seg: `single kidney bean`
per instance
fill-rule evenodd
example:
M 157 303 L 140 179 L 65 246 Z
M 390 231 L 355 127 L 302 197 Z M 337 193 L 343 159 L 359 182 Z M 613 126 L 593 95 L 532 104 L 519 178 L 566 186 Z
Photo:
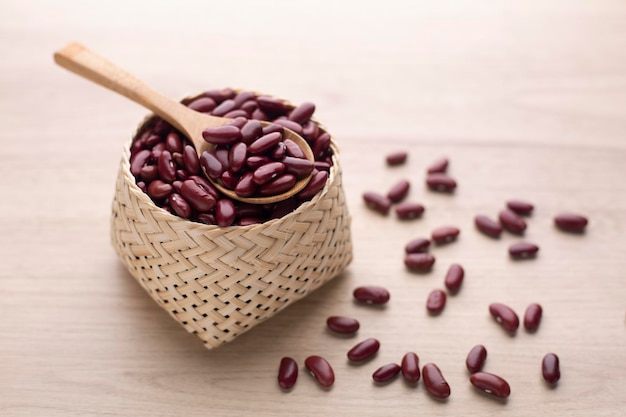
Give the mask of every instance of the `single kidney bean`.
M 145 165 L 141 168 L 140 172 L 140 176 L 144 181 L 149 182 L 153 181 L 157 179 L 159 175 L 158 172 L 158 166 L 156 165 Z
M 504 228 L 513 233 L 518 234 L 522 234 L 527 226 L 525 221 L 518 215 L 514 212 L 508 209 L 504 209 L 499 214 L 499 218 L 500 222 Z
M 235 193 L 242 197 L 249 197 L 255 194 L 257 187 L 256 183 L 253 180 L 253 172 L 245 172 L 242 176 L 235 188 Z
M 217 200 L 219 197 L 219 195 L 216 188 L 207 180 L 203 177 L 198 176 L 194 175 L 190 175 L 189 179 L 194 181 L 203 189 Z
M 442 290 L 436 289 L 431 291 L 427 299 L 426 306 L 429 313 L 434 314 L 438 314 L 442 312 L 445 306 L 446 302 L 446 293 Z
M 192 213 L 191 208 L 187 201 L 178 193 L 171 193 L 169 197 L 169 205 L 172 210 L 180 217 L 184 219 L 188 219 Z
M 322 134 L 318 136 L 315 140 L 312 151 L 316 159 L 321 159 L 325 156 L 329 149 L 331 140 L 330 134 L 326 133 L 322 133 Z
M 296 177 L 292 174 L 282 174 L 270 181 L 260 186 L 258 190 L 259 194 L 263 196 L 272 195 L 276 195 L 287 191 L 295 185 L 296 181 Z
M 222 166 L 222 171 L 226 171 L 230 169 L 229 150 L 228 148 L 218 147 L 217 147 L 212 152 L 216 158 L 221 164 Z
M 356 332 L 360 328 L 360 324 L 357 319 L 341 316 L 332 316 L 327 318 L 327 327 L 331 330 L 337 333 L 346 334 L 351 334 Z
M 223 125 L 224 126 L 210 127 L 205 129 L 202 133 L 203 138 L 208 142 L 216 145 L 225 144 L 225 145 L 232 144 L 238 141 L 241 137 L 241 133 L 240 129 L 235 126 Z
M 438 244 L 443 244 L 448 243 L 453 241 L 457 238 L 460 233 L 460 229 L 450 226 L 443 226 L 433 230 L 431 236 L 433 241 Z
M 401 368 L 398 364 L 390 363 L 391 364 L 384 365 L 379 368 L 373 373 L 372 377 L 376 382 L 381 383 L 386 382 L 397 376 L 401 372 Z
M 247 151 L 247 145 L 243 142 L 238 142 L 230 148 L 228 156 L 229 158 L 229 167 L 230 171 L 237 173 L 244 167 L 246 163 Z
M 499 223 L 484 215 L 477 215 L 474 219 L 475 224 L 478 230 L 487 235 L 495 238 L 499 238 L 503 230 L 502 226 Z
M 313 172 L 312 176 L 308 183 L 297 195 L 298 198 L 302 200 L 306 200 L 311 198 L 317 194 L 325 185 L 329 175 L 329 173 L 325 171 L 320 171 L 316 172 Z
M 299 135 L 302 135 L 303 131 L 302 126 L 299 124 L 294 122 L 287 119 L 277 119 L 272 122 L 275 124 L 277 124 L 294 132 Z
M 508 200 L 506 203 L 507 208 L 520 215 L 530 215 L 535 207 L 532 204 L 525 201 L 519 200 Z
M 261 136 L 263 131 L 263 127 L 258 120 L 248 120 L 244 126 L 242 127 L 240 132 L 242 141 L 248 145 L 252 143 L 253 141 Z
M 425 272 L 430 270 L 435 262 L 435 257 L 427 253 L 411 253 L 405 255 L 404 261 L 405 265 L 412 271 Z
M 182 153 L 183 149 L 183 142 L 178 133 L 174 132 L 170 132 L 166 137 L 165 143 L 166 149 L 173 153 Z
M 444 282 L 445 287 L 452 293 L 456 293 L 460 288 L 463 282 L 464 278 L 464 270 L 462 266 L 458 264 L 452 264 L 449 268 L 445 277 Z
M 542 375 L 545 381 L 550 384 L 556 384 L 560 378 L 561 375 L 560 370 L 560 363 L 559 358 L 556 354 L 552 353 L 547 353 L 544 357 L 542 361 Z
M 416 253 L 420 253 L 428 251 L 430 244 L 430 240 L 423 238 L 416 238 L 407 243 L 405 247 L 405 254 Z
M 428 363 L 423 366 L 422 373 L 422 378 L 426 389 L 432 396 L 440 399 L 444 399 L 449 397 L 451 393 L 450 387 L 439 368 L 433 363 Z
M 523 324 L 527 331 L 532 332 L 536 331 L 538 329 L 542 316 L 542 306 L 536 303 L 531 303 L 527 308 L 525 312 L 524 317 Z
M 391 166 L 395 166 L 404 164 L 407 160 L 408 154 L 406 151 L 398 151 L 387 155 L 386 157 L 386 161 L 387 165 Z
M 220 162 L 214 154 L 204 150 L 200 157 L 200 163 L 206 172 L 209 177 L 213 179 L 218 179 L 224 171 L 222 163 Z
M 271 132 L 273 133 L 266 134 L 255 140 L 248 146 L 248 154 L 254 155 L 261 154 L 271 149 L 279 143 L 282 139 L 282 134 L 278 132 Z
M 252 113 L 257 109 L 258 109 L 258 105 L 255 100 L 251 100 L 244 102 L 241 106 L 241 110 L 245 110 L 248 115 L 251 115 L 247 117 L 251 117 Z
M 418 203 L 412 202 L 402 202 L 395 207 L 395 211 L 398 218 L 402 220 L 408 220 L 417 218 L 421 216 L 425 210 L 423 205 Z
M 256 169 L 263 165 L 265 165 L 273 161 L 269 158 L 269 157 L 261 155 L 254 155 L 256 156 L 251 156 L 247 157 L 246 162 L 246 166 L 251 169 Z
M 531 243 L 525 242 L 519 242 L 521 243 L 516 243 L 509 246 L 509 253 L 511 257 L 520 259 L 523 258 L 530 258 L 535 257 L 539 250 L 539 247 L 536 245 Z
M 509 397 L 511 391 L 509 383 L 501 377 L 487 372 L 475 372 L 470 377 L 470 381 L 473 386 L 487 393 L 499 398 L 505 398 Z
M 362 196 L 365 202 L 367 207 L 384 215 L 387 215 L 391 207 L 392 203 L 388 198 L 379 194 L 375 192 L 365 192 Z
M 179 192 L 191 206 L 195 209 L 202 212 L 207 212 L 213 208 L 216 204 L 215 198 L 197 184 L 194 180 L 189 179 L 184 181 Z
M 265 112 L 269 114 L 280 115 L 285 114 L 287 110 L 285 104 L 281 101 L 272 97 L 266 96 L 260 96 L 256 99 L 260 108 Z
M 490 313 L 494 318 L 503 328 L 509 332 L 514 333 L 518 329 L 519 325 L 519 319 L 517 315 L 514 310 L 507 306 L 503 304 L 499 303 L 493 303 L 489 305 L 489 309 Z
M 268 115 L 263 111 L 259 108 L 256 108 L 252 113 L 251 117 L 254 119 L 262 121 L 268 121 L 269 119 Z M 258 102 L 257 105 L 258 107 Z
M 282 357 L 279 368 L 277 380 L 280 387 L 285 390 L 291 389 L 295 384 L 297 380 L 298 374 L 298 369 L 297 362 L 293 358 L 289 357 Z
M 446 173 L 449 162 L 448 158 L 443 157 L 443 158 L 438 159 L 431 164 L 427 169 L 427 173 L 429 174 L 438 173 Z
M 176 179 L 176 168 L 174 163 L 172 159 L 172 155 L 169 151 L 165 150 L 161 152 L 157 162 L 159 176 L 162 181 L 170 183 Z
M 171 184 L 166 183 L 161 180 L 154 180 L 148 185 L 147 190 L 147 194 L 154 199 L 162 199 L 168 196 L 172 192 L 173 188 Z
M 218 200 L 215 206 L 215 215 L 217 224 L 222 227 L 226 227 L 232 225 L 235 219 L 236 213 L 235 206 L 232 200 L 225 198 Z
M 403 357 L 401 363 L 401 370 L 403 376 L 407 382 L 415 383 L 419 381 L 421 374 L 419 364 L 419 358 L 417 354 L 413 352 L 407 352 Z
M 445 192 L 453 192 L 457 185 L 456 181 L 448 175 L 444 173 L 433 173 L 427 175 L 426 181 L 427 185 L 430 189 L 434 191 Z
M 237 119 L 238 118 L 246 118 L 248 117 L 248 113 L 244 110 L 240 109 L 235 109 L 237 110 L 232 110 L 229 112 L 223 115 L 222 117 L 229 118 L 233 118 Z
M 256 169 L 253 173 L 253 181 L 258 185 L 266 184 L 273 179 L 284 172 L 286 167 L 282 162 L 270 162 L 270 163 L 263 165 Z
M 201 97 L 196 99 L 188 104 L 187 106 L 192 109 L 204 113 L 208 113 L 212 111 L 217 105 L 214 99 L 207 97 Z
M 354 346 L 348 351 L 347 356 L 350 361 L 356 362 L 360 362 L 368 359 L 375 355 L 378 351 L 380 347 L 380 343 L 377 339 L 373 338 L 370 338 L 358 343 Z
M 385 304 L 389 301 L 390 297 L 389 291 L 382 287 L 376 286 L 362 286 L 356 288 L 353 293 L 354 298 L 359 301 L 369 304 Z
M 210 225 L 216 225 L 216 222 L 215 217 L 213 213 L 198 213 L 197 218 L 198 222 Z
M 292 110 L 289 114 L 288 118 L 292 121 L 301 125 L 309 121 L 315 111 L 315 104 L 310 102 L 304 102 Z
M 391 187 L 387 194 L 387 198 L 393 202 L 391 203 L 397 203 L 404 199 L 407 195 L 409 191 L 410 187 L 409 181 L 405 180 L 401 180 Z
M 277 132 L 281 134 L 282 135 L 284 135 L 284 127 L 281 125 L 276 124 L 272 122 L 272 124 L 264 126 L 263 125 L 262 131 L 262 135 L 266 135 L 270 133 L 274 133 Z
M 470 373 L 475 373 L 481 371 L 483 367 L 487 357 L 487 352 L 486 348 L 482 345 L 475 345 L 470 351 L 467 356 L 466 361 L 466 366 Z
M 297 157 L 286 156 L 281 162 L 283 163 L 286 169 L 286 172 L 291 173 L 299 177 L 303 177 L 308 175 L 312 172 L 314 168 L 314 164 L 310 161 L 306 159 L 296 158 Z
M 320 386 L 325 387 L 329 387 L 333 385 L 335 379 L 334 372 L 330 364 L 323 358 L 319 356 L 314 355 L 306 358 L 305 361 L 305 366 L 308 370 L 315 378 Z
M 588 219 L 581 215 L 570 213 L 561 213 L 554 217 L 554 222 L 556 226 L 560 229 L 564 231 L 578 233 L 583 233 L 588 223 Z
M 283 142 L 286 148 L 286 153 L 290 156 L 295 158 L 299 158 L 303 159 L 306 158 L 306 155 L 297 143 L 290 139 L 285 139 Z
M 220 179 L 223 185 L 227 188 L 233 190 L 235 189 L 240 179 L 240 178 L 237 174 L 232 172 L 233 171 L 224 171 L 221 176 Z
M 231 111 L 234 110 L 236 106 L 234 100 L 230 99 L 228 99 L 223 101 L 219 104 L 213 109 L 212 114 L 216 116 L 224 116 Z
M 235 104 L 235 108 L 240 108 L 243 104 L 244 103 L 250 100 L 255 98 L 256 94 L 254 92 L 250 91 L 242 91 L 238 93 L 237 93 L 233 99 Z
M 179 194 L 182 187 L 182 182 L 181 180 L 177 180 L 173 182 L 172 183 L 172 187 L 174 191 L 175 192 Z
M 247 116 L 244 112 L 244 115 L 240 116 L 233 116 L 233 120 L 228 123 L 227 124 L 227 125 L 234 126 L 240 129 L 247 123 L 248 119 L 247 120 Z
M 286 148 L 283 142 L 279 142 L 270 152 L 271 156 L 272 159 L 276 161 L 280 161 L 285 157 L 286 153 Z
M 194 147 L 190 145 L 186 145 L 183 150 L 183 160 L 185 169 L 192 175 L 198 174 L 200 169 L 200 163 L 196 152 Z

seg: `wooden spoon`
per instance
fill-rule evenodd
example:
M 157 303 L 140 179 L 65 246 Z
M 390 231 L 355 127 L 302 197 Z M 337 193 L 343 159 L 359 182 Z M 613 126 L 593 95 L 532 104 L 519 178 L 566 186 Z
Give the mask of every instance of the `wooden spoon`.
M 199 157 L 204 151 L 209 151 L 215 146 L 203 139 L 202 134 L 203 130 L 209 127 L 223 126 L 233 119 L 207 115 L 193 110 L 180 103 L 165 97 L 137 78 L 82 45 L 78 43 L 72 43 L 54 53 L 55 62 L 62 67 L 72 72 L 118 93 L 147 108 L 168 122 L 184 134 L 193 144 Z M 291 189 L 281 194 L 261 197 L 242 197 L 218 182 L 206 176 L 222 193 L 233 199 L 248 203 L 257 204 L 275 203 L 287 199 L 302 190 L 308 184 L 311 174 L 297 181 Z M 309 161 L 314 162 L 314 154 L 305 139 L 285 127 L 284 139 L 291 139 L 300 146 Z M 264 126 L 272 123 L 261 122 Z

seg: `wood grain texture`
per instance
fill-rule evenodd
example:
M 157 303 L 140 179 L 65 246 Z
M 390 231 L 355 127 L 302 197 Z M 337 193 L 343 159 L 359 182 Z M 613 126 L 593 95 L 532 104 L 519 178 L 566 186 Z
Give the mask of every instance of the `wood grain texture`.
M 9 1 L 0 4 L 0 121 L 0 194 L 4 197 L 0 209 L 0 416 L 191 415 L 309 416 L 314 415 L 623 416 L 626 409 L 626 184 L 626 25 L 626 3 L 620 0 L 406 1 L 392 0 L 383 7 L 372 1 L 319 1 L 306 6 L 288 1 L 178 2 L 176 6 L 152 2 Z M 225 85 L 271 92 L 296 102 L 315 101 L 319 119 L 336 135 L 340 147 L 346 195 L 353 218 L 354 260 L 346 273 L 228 345 L 210 352 L 165 314 L 122 267 L 109 243 L 110 207 L 122 144 L 145 113 L 141 108 L 54 66 L 51 53 L 73 39 L 92 47 L 173 98 Z M 507 198 L 525 198 L 537 205 L 524 238 L 541 246 L 538 259 L 513 263 L 505 249 L 518 238 L 507 233 L 495 241 L 477 233 L 471 221 L 475 213 L 495 216 Z M 415 389 L 399 380 L 377 387 L 370 378 L 376 367 L 399 359 L 411 349 L 425 362 L 436 362 L 450 383 L 453 395 L 444 403 L 431 399 L 421 384 Z M 411 198 L 427 206 L 423 218 L 409 223 L 371 213 L 360 200 L 363 190 L 385 190 L 400 178 L 411 179 Z M 431 274 L 415 275 L 403 269 L 403 244 L 447 223 L 462 228 L 458 242 L 432 249 L 438 260 Z M 292 355 L 301 365 L 309 354 L 323 355 L 335 366 L 336 382 L 331 390 L 320 390 L 303 370 L 293 392 L 282 393 L 275 380 L 280 357 Z M 486 369 L 508 379 L 513 393 L 505 404 L 475 392 L 464 368 L 465 354 L 479 342 L 489 350 Z M 544 305 L 544 319 L 536 335 L 522 331 L 510 338 L 488 317 L 489 302 L 506 302 L 520 314 L 531 301 Z M 444 273 L 451 262 L 464 264 L 467 280 L 439 317 L 429 317 L 424 304 L 429 291 L 443 286 Z M 455 195 L 435 194 L 424 189 L 425 166 L 443 154 L 451 159 L 449 171 L 460 183 Z M 385 309 L 354 305 L 350 295 L 355 286 L 372 283 L 387 286 L 393 298 Z M 591 220 L 585 235 L 562 234 L 552 226 L 552 215 L 565 210 L 585 213 Z M 358 367 L 347 364 L 345 354 L 359 339 L 379 337 L 382 347 L 376 358 Z M 356 338 L 338 338 L 325 331 L 325 320 L 330 314 L 356 316 L 362 323 Z M 547 387 L 540 377 L 541 357 L 551 351 L 561 357 L 562 378 L 555 390 Z M 406 166 L 386 168 L 383 155 L 397 149 L 410 151 Z

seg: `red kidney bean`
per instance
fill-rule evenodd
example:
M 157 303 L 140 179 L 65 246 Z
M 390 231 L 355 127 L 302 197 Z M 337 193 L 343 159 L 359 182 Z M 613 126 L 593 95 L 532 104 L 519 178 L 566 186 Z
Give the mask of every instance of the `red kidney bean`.
M 218 160 L 222 165 L 222 170 L 225 171 L 230 169 L 229 153 L 230 153 L 228 148 L 219 147 L 214 149 L 212 153 L 213 153 Z
M 247 145 L 243 142 L 238 142 L 230 148 L 228 156 L 229 156 L 229 167 L 230 171 L 237 173 L 244 167 L 246 163 L 247 151 Z
M 142 192 L 147 193 L 147 187 L 145 183 L 146 182 L 140 181 L 139 180 L 136 184 L 137 186 Z
M 161 140 L 161 136 L 157 134 L 153 135 L 150 135 L 146 140 L 145 145 L 148 147 L 153 148 L 158 145 Z
M 224 125 L 225 126 L 212 127 L 206 128 L 202 133 L 203 138 L 208 142 L 217 145 L 224 144 L 228 145 L 237 142 L 241 138 L 241 134 L 240 129 L 234 126 Z
M 197 184 L 194 180 L 189 179 L 184 181 L 179 192 L 191 206 L 195 209 L 202 212 L 207 212 L 213 208 L 216 204 L 215 198 Z
M 175 192 L 179 194 L 182 187 L 182 182 L 181 180 L 177 180 L 173 182 L 172 183 L 172 187 L 174 191 Z
M 458 264 L 452 264 L 449 268 L 445 277 L 444 282 L 445 287 L 452 293 L 458 292 L 463 282 L 464 278 L 464 270 L 462 266 Z
M 217 200 L 219 197 L 219 195 L 217 191 L 213 185 L 207 180 L 203 177 L 198 176 L 194 175 L 192 175 L 188 178 L 194 181 L 203 189 Z
M 547 353 L 544 357 L 542 361 L 542 375 L 545 381 L 550 384 L 556 384 L 561 377 L 560 368 L 559 358 L 556 354 L 552 353 Z
M 235 104 L 235 108 L 240 108 L 242 104 L 250 100 L 255 98 L 256 94 L 254 92 L 250 91 L 242 91 L 237 93 L 233 99 Z
M 281 162 L 283 163 L 286 169 L 286 172 L 291 173 L 299 177 L 303 177 L 308 175 L 312 172 L 314 168 L 314 164 L 310 161 L 306 159 L 296 158 L 297 157 L 286 156 Z
M 271 156 L 272 159 L 276 161 L 280 161 L 285 157 L 286 153 L 286 148 L 283 142 L 279 142 L 270 152 Z
M 426 389 L 434 398 L 444 399 L 449 397 L 451 393 L 450 387 L 439 368 L 433 363 L 428 363 L 423 366 L 422 373 L 422 378 Z
M 227 99 L 218 104 L 216 108 L 213 109 L 212 114 L 216 116 L 223 116 L 235 109 L 235 104 L 234 100 L 230 99 Z
M 369 338 L 365 340 L 358 343 L 349 350 L 347 354 L 348 359 L 353 362 L 361 362 L 366 360 L 374 356 L 378 351 L 380 347 L 380 343 L 377 339 L 373 338 Z
M 229 118 L 246 118 L 248 117 L 248 113 L 244 110 L 240 109 L 235 109 L 237 110 L 232 110 L 229 112 L 223 115 L 222 117 Z
M 205 91 L 202 95 L 206 97 L 210 97 L 217 102 L 222 102 L 222 101 L 234 98 L 236 93 L 233 89 L 229 88 L 225 88 L 223 89 L 216 89 Z
M 250 100 L 245 102 L 241 105 L 241 109 L 245 111 L 251 116 L 253 112 L 258 109 L 258 105 L 255 100 Z
M 535 257 L 539 250 L 538 246 L 534 244 L 526 242 L 519 242 L 521 243 L 516 243 L 509 246 L 509 253 L 511 257 L 519 259 L 526 258 L 530 258 Z
M 451 242 L 457 239 L 457 238 L 460 233 L 460 229 L 450 226 L 443 226 L 436 229 L 432 231 L 431 237 L 433 241 L 437 244 L 443 244 Z
M 273 123 L 284 127 L 294 132 L 299 135 L 302 135 L 303 131 L 302 126 L 299 124 L 294 122 L 287 119 L 278 119 L 273 121 Z
M 406 151 L 398 151 L 387 155 L 386 157 L 386 161 L 387 165 L 391 166 L 395 166 L 404 164 L 407 160 L 408 154 Z
M 375 192 L 365 192 L 362 196 L 365 202 L 367 207 L 384 215 L 387 215 L 391 207 L 392 203 L 388 198 L 379 194 Z
M 147 163 L 151 156 L 151 150 L 141 150 L 135 154 L 133 158 L 131 158 L 130 165 L 130 170 L 135 178 L 140 178 L 141 168 Z
M 268 121 L 269 119 L 268 115 L 263 111 L 259 108 L 256 108 L 252 113 L 251 118 L 254 119 L 262 121 Z M 258 107 L 258 102 L 257 105 Z
M 327 152 L 328 152 L 331 140 L 330 134 L 326 133 L 322 133 L 321 135 L 316 138 L 313 147 L 312 151 L 316 159 L 320 159 L 324 157 Z
M 177 167 L 182 167 L 184 166 L 184 162 L 183 158 L 182 153 L 178 152 L 172 152 L 172 158 Z
M 407 243 L 405 247 L 405 253 L 409 254 L 412 253 L 419 253 L 428 251 L 430 244 L 430 240 L 422 238 L 416 238 Z
M 330 170 L 331 165 L 329 162 L 321 161 L 315 161 L 314 164 L 315 169 L 316 169 L 320 171 L 325 171 L 329 172 Z
M 183 144 L 182 140 L 179 135 L 175 132 L 170 132 L 166 137 L 165 143 L 166 149 L 168 149 L 171 153 L 175 153 L 176 152 L 181 153 L 183 149 Z
M 379 368 L 373 373 L 372 377 L 375 382 L 381 383 L 389 381 L 395 377 L 400 373 L 401 369 L 400 365 L 393 363 L 389 363 L 391 364 L 384 365 Z
M 235 189 L 240 179 L 240 177 L 236 174 L 231 171 L 224 171 L 221 176 L 220 179 L 223 185 L 227 188 L 233 190 Z
M 508 209 L 504 209 L 499 214 L 499 218 L 500 222 L 504 228 L 513 233 L 518 234 L 522 234 L 527 226 L 525 221 L 518 215 L 514 212 Z
M 287 390 L 291 389 L 295 384 L 297 380 L 298 374 L 298 369 L 297 362 L 293 358 L 289 357 L 282 357 L 279 368 L 277 380 L 279 385 L 282 389 Z
M 484 215 L 477 215 L 474 219 L 475 224 L 478 230 L 487 235 L 495 238 L 499 238 L 503 230 L 502 226 L 499 223 Z
M 227 123 L 227 125 L 234 126 L 240 129 L 248 122 L 247 115 L 242 115 L 244 116 L 238 116 L 233 118 L 233 120 Z
M 561 213 L 554 217 L 554 222 L 556 226 L 560 229 L 564 231 L 578 233 L 583 233 L 588 223 L 588 219 L 581 215 L 570 213 Z
M 319 171 L 313 173 L 311 178 L 306 186 L 297 194 L 298 198 L 302 200 L 306 200 L 311 198 L 317 194 L 325 185 L 329 175 L 327 171 Z
M 435 257 L 427 253 L 410 253 L 405 256 L 404 261 L 405 265 L 412 271 L 423 272 L 429 271 L 435 263 Z
M 153 181 L 157 179 L 159 175 L 158 173 L 158 169 L 157 165 L 145 165 L 141 168 L 140 172 L 140 176 L 144 181 L 149 182 Z
M 360 323 L 356 319 L 342 316 L 332 316 L 327 319 L 326 323 L 328 328 L 334 332 L 342 334 L 352 334 L 356 332 L 360 327 Z
M 187 171 L 183 169 L 180 169 L 176 170 L 176 179 L 179 180 L 183 181 L 187 179 L 188 179 L 189 175 Z
M 172 185 L 164 182 L 161 180 L 154 180 L 148 185 L 147 190 L 147 194 L 154 199 L 162 199 L 170 195 L 173 189 Z
M 235 206 L 232 200 L 225 198 L 218 200 L 215 206 L 215 215 L 217 224 L 221 227 L 226 227 L 232 225 L 235 219 L 236 213 Z
M 292 110 L 289 114 L 288 118 L 292 121 L 301 125 L 309 121 L 311 117 L 315 111 L 315 104 L 310 102 L 304 102 Z
M 516 313 L 509 307 L 503 304 L 499 303 L 493 303 L 489 305 L 489 309 L 490 313 L 499 324 L 507 331 L 513 333 L 518 329 L 519 325 L 519 319 Z
M 511 391 L 509 383 L 501 377 L 487 372 L 475 372 L 470 377 L 470 381 L 473 386 L 487 393 L 499 398 L 505 398 L 509 397 Z
M 160 155 L 157 163 L 159 176 L 161 180 L 169 183 L 173 182 L 176 178 L 176 170 L 175 165 L 172 159 L 172 156 L 170 152 L 165 149 Z
M 419 358 L 417 354 L 413 352 L 407 352 L 403 357 L 401 363 L 401 371 L 404 378 L 407 382 L 414 383 L 418 382 L 421 376 L 419 364 Z
M 242 127 L 240 132 L 242 141 L 248 145 L 252 143 L 253 141 L 261 136 L 263 131 L 263 127 L 258 120 L 250 120 Z
M 282 139 L 281 133 L 277 132 L 273 132 L 262 136 L 251 143 L 248 147 L 248 153 L 252 155 L 260 154 L 270 150 L 279 143 Z
M 333 385 L 335 379 L 334 372 L 330 364 L 323 358 L 319 356 L 314 355 L 306 358 L 305 361 L 305 366 L 309 371 L 315 378 L 320 386 L 325 387 L 329 387 Z
M 267 96 L 260 96 L 256 99 L 260 108 L 265 112 L 269 114 L 280 115 L 286 113 L 287 109 L 284 103 L 280 100 Z
M 251 169 L 256 169 L 263 165 L 265 165 L 273 161 L 269 158 L 269 157 L 261 155 L 256 155 L 254 156 L 249 156 L 246 160 L 246 166 Z
M 527 308 L 525 312 L 524 317 L 523 324 L 527 331 L 532 332 L 536 331 L 538 329 L 542 316 L 543 311 L 541 305 L 535 303 L 531 303 Z
M 427 169 L 427 173 L 429 174 L 438 173 L 446 173 L 449 162 L 448 158 L 443 157 L 443 158 L 438 159 L 431 164 Z
M 310 144 L 316 138 L 319 136 L 319 126 L 315 123 L 311 121 L 310 121 L 303 125 L 303 136 Z
M 205 170 L 208 176 L 213 179 L 217 179 L 220 177 L 224 170 L 222 163 L 220 162 L 214 154 L 204 150 L 200 157 L 200 163 Z
M 445 307 L 446 301 L 446 293 L 442 290 L 436 289 L 431 291 L 427 299 L 426 306 L 429 313 L 434 314 L 438 314 L 442 312 Z
M 253 180 L 253 172 L 245 172 L 242 176 L 235 188 L 235 192 L 238 196 L 245 197 L 249 197 L 255 194 L 257 187 L 256 183 Z
M 396 205 L 395 210 L 397 217 L 402 220 L 408 220 L 417 218 L 421 216 L 425 210 L 423 205 L 418 203 L 412 202 L 403 202 Z
M 188 219 L 192 214 L 190 205 L 188 203 L 180 194 L 176 193 L 171 193 L 169 197 L 169 205 L 172 210 L 180 217 L 184 219 Z
M 191 175 L 198 174 L 200 169 L 200 163 L 198 157 L 194 147 L 189 145 L 186 145 L 183 150 L 183 157 L 184 167 Z
M 208 113 L 212 111 L 217 105 L 214 99 L 207 97 L 201 97 L 196 99 L 188 104 L 187 106 L 192 109 L 204 113 Z
M 530 215 L 535 207 L 532 204 L 525 201 L 519 200 L 508 200 L 506 203 L 507 208 L 519 215 Z
M 409 191 L 410 187 L 409 181 L 405 180 L 401 180 L 395 184 L 390 189 L 387 194 L 387 198 L 393 202 L 391 203 L 397 203 L 404 199 L 407 195 Z
M 457 185 L 456 181 L 451 177 L 446 174 L 442 173 L 434 173 L 432 174 L 428 174 L 426 180 L 427 185 L 430 189 L 434 191 L 445 192 L 453 192 Z
M 296 177 L 292 174 L 282 174 L 270 181 L 260 186 L 258 189 L 259 194 L 263 196 L 274 195 L 280 194 L 289 190 L 295 185 L 296 181 Z
M 281 125 L 276 124 L 272 122 L 272 124 L 264 126 L 263 125 L 262 131 L 262 135 L 266 135 L 272 133 L 273 133 L 277 132 L 284 136 L 284 127 Z
M 199 213 L 197 217 L 197 220 L 202 223 L 210 225 L 216 225 L 215 215 L 212 213 Z
M 285 139 L 283 143 L 285 144 L 286 150 L 287 155 L 291 156 L 291 157 L 304 159 L 306 156 L 302 149 L 300 147 L 297 143 L 290 139 Z
M 473 374 L 482 370 L 487 357 L 487 352 L 486 348 L 482 345 L 475 345 L 470 351 L 467 356 L 466 361 L 466 366 L 469 372 Z
M 285 171 L 285 165 L 281 162 L 270 162 L 270 163 L 263 165 L 256 169 L 253 173 L 253 180 L 257 185 L 261 185 L 267 183 L 281 174 Z
M 377 305 L 385 304 L 389 301 L 390 297 L 390 293 L 385 288 L 377 286 L 362 286 L 356 288 L 353 293 L 354 298 L 359 301 L 364 303 L 371 304 L 379 304 Z

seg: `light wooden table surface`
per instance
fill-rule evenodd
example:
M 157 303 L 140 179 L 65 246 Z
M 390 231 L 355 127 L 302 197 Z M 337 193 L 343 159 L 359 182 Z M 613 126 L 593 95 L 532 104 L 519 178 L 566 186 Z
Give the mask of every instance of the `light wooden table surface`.
M 411 416 L 415 415 L 626 416 L 626 2 L 621 0 L 329 1 L 190 1 L 58 2 L 4 0 L 0 6 L 0 196 L 0 415 L 5 416 L 207 416 Z M 172 97 L 228 86 L 250 88 L 317 105 L 317 114 L 339 141 L 348 204 L 353 218 L 354 260 L 344 274 L 265 323 L 215 351 L 209 351 L 160 309 L 121 266 L 109 242 L 109 217 L 115 177 L 123 143 L 146 111 L 53 65 L 52 52 L 75 39 L 104 54 Z M 524 198 L 536 204 L 525 239 L 541 245 L 539 258 L 516 263 L 508 259 L 507 246 L 518 238 L 506 233 L 498 242 L 477 233 L 471 220 L 478 213 L 495 216 L 507 198 Z M 373 385 L 370 374 L 380 365 L 398 360 L 409 349 L 441 367 L 453 390 L 448 402 L 431 400 L 421 383 L 415 389 L 398 380 L 386 386 Z M 412 181 L 411 199 L 425 203 L 424 218 L 405 224 L 365 209 L 360 197 L 365 190 L 383 190 L 402 177 Z M 458 242 L 432 250 L 438 260 L 431 274 L 415 275 L 403 269 L 403 245 L 413 237 L 427 236 L 436 225 L 458 225 L 462 230 Z M 280 357 L 290 354 L 301 363 L 310 354 L 322 354 L 335 366 L 336 382 L 330 391 L 321 390 L 303 370 L 294 391 L 283 394 L 275 382 Z M 469 384 L 463 361 L 470 348 L 480 342 L 490 351 L 485 369 L 507 378 L 513 393 L 505 404 L 480 394 Z M 511 305 L 520 314 L 531 301 L 543 304 L 545 316 L 538 333 L 507 336 L 488 315 L 487 304 L 498 301 Z M 442 287 L 446 267 L 456 261 L 466 268 L 466 282 L 439 317 L 428 317 L 424 305 L 429 290 Z M 449 156 L 451 173 L 460 183 L 455 195 L 440 195 L 424 189 L 424 169 L 434 158 Z M 364 283 L 387 286 L 393 297 L 384 310 L 354 305 L 351 290 Z M 361 366 L 348 365 L 344 354 L 354 343 L 367 337 L 379 337 L 383 347 L 373 360 Z M 581 212 L 591 219 L 586 235 L 565 234 L 552 227 L 552 216 L 561 211 Z M 357 317 L 363 326 L 354 338 L 338 338 L 325 331 L 325 319 L 332 313 Z M 552 390 L 540 378 L 541 357 L 551 351 L 561 357 L 562 379 Z M 401 168 L 387 169 L 382 156 L 398 148 L 410 151 L 409 162 Z

